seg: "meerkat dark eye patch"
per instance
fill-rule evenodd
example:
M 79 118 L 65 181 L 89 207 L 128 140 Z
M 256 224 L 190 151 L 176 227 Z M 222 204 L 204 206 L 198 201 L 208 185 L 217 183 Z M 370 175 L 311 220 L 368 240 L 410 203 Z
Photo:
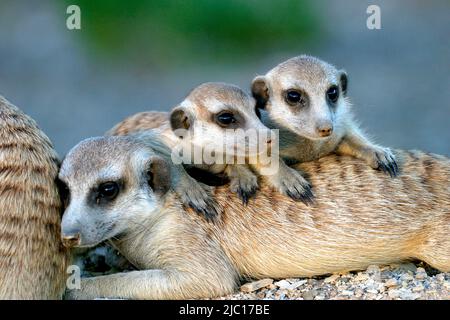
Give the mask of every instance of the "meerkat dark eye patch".
M 220 113 L 215 116 L 216 122 L 218 124 L 223 127 L 227 127 L 237 122 L 237 120 L 235 116 L 232 112 L 226 111 Z
M 58 178 L 56 179 L 56 183 L 60 197 L 62 203 L 65 209 L 67 207 L 70 201 L 70 190 L 66 183 Z
M 117 196 L 119 192 L 120 188 L 119 184 L 116 182 L 110 181 L 112 182 L 106 182 L 99 185 L 97 199 L 101 199 L 105 200 L 110 201 L 114 200 Z
M 306 105 L 307 98 L 306 97 L 304 93 L 298 90 L 292 89 L 290 89 L 286 91 L 284 95 L 284 98 L 287 103 L 292 106 L 303 105 L 303 106 Z
M 326 95 L 329 101 L 333 102 L 331 103 L 336 103 L 339 97 L 339 88 L 335 85 L 333 85 L 327 90 Z

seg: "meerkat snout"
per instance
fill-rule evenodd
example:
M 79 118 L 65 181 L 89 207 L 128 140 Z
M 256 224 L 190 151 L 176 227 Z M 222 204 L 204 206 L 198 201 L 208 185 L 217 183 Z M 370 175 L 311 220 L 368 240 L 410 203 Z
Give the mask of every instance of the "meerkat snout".
M 333 131 L 333 124 L 331 121 L 327 120 L 321 120 L 317 122 L 316 128 L 317 132 L 320 137 L 327 137 L 331 135 Z
M 74 231 L 64 231 L 64 228 L 62 231 L 62 241 L 64 246 L 69 248 L 78 246 L 80 243 L 81 239 L 81 235 L 79 231 L 78 230 Z

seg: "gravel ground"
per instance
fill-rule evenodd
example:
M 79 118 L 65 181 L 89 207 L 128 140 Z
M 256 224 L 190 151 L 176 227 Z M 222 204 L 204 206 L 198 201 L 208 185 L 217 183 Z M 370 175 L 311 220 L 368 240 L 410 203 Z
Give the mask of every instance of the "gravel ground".
M 310 300 L 425 300 L 433 299 L 444 300 L 450 300 L 450 273 L 441 273 L 422 264 L 407 263 L 399 265 L 384 266 L 380 267 L 375 265 L 369 267 L 364 271 L 341 274 L 334 274 L 328 277 L 306 278 L 296 278 L 279 280 L 267 279 L 247 283 L 242 286 L 239 293 L 219 298 L 220 299 L 244 300 L 253 299 L 285 300 L 289 299 Z
M 239 290 L 234 294 L 222 297 L 215 298 L 221 300 L 258 300 L 265 299 L 286 300 L 290 299 L 307 300 L 432 300 L 450 300 L 450 273 L 442 273 L 420 262 L 418 263 L 408 263 L 386 266 L 371 265 L 364 271 L 335 274 L 327 276 L 309 278 L 265 279 L 243 283 Z M 135 269 L 118 252 L 108 245 L 95 248 L 80 254 L 77 263 L 81 268 L 83 277 L 89 277 L 115 273 L 124 270 L 131 270 Z

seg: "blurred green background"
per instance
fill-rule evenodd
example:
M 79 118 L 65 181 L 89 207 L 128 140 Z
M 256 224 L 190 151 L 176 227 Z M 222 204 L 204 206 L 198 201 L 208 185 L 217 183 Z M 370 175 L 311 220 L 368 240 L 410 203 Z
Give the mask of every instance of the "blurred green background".
M 80 33 L 82 40 L 96 54 L 119 60 L 134 61 L 142 65 L 165 67 L 179 67 L 186 64 L 194 64 L 199 61 L 228 63 L 237 59 L 244 62 L 260 57 L 275 49 L 280 50 L 296 48 L 298 41 L 307 42 L 318 37 L 318 18 L 309 1 L 301 0 L 230 0 L 226 1 L 208 0 L 185 1 L 181 0 L 156 1 L 152 0 L 129 1 L 117 0 L 65 0 L 66 5 L 75 4 L 82 8 L 84 32 Z M 265 47 L 265 43 L 271 43 L 271 48 Z
M 124 118 L 137 112 L 148 110 L 169 110 L 182 100 L 191 89 L 203 82 L 222 81 L 237 84 L 247 91 L 253 78 L 288 58 L 302 54 L 312 54 L 348 71 L 349 77 L 349 93 L 357 118 L 376 142 L 393 148 L 420 149 L 450 156 L 450 47 L 448 34 L 450 29 L 450 0 L 341 0 L 229 0 L 225 1 L 203 0 L 94 0 L 0 0 L 0 93 L 34 118 L 53 141 L 59 153 L 63 155 L 83 138 L 102 134 Z M 73 3 L 81 8 L 81 30 L 67 30 L 67 6 Z M 369 30 L 366 25 L 368 5 L 379 5 L 381 12 L 381 30 Z

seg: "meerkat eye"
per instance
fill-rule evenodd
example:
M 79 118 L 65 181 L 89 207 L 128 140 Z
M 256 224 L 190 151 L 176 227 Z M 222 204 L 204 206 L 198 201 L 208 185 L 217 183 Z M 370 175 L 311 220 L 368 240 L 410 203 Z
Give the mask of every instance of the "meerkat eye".
M 108 200 L 112 200 L 116 197 L 119 192 L 119 185 L 115 182 L 106 182 L 101 184 L 98 188 L 98 197 L 104 199 Z
M 302 96 L 300 92 L 293 90 L 288 90 L 286 94 L 286 99 L 289 104 L 296 104 L 300 102 L 302 98 Z
M 216 116 L 216 120 L 218 124 L 223 126 L 227 126 L 231 124 L 236 122 L 236 119 L 232 113 L 228 112 L 225 112 L 221 113 Z
M 327 97 L 332 103 L 336 103 L 339 97 L 339 90 L 337 86 L 331 86 L 327 91 L 326 93 Z

